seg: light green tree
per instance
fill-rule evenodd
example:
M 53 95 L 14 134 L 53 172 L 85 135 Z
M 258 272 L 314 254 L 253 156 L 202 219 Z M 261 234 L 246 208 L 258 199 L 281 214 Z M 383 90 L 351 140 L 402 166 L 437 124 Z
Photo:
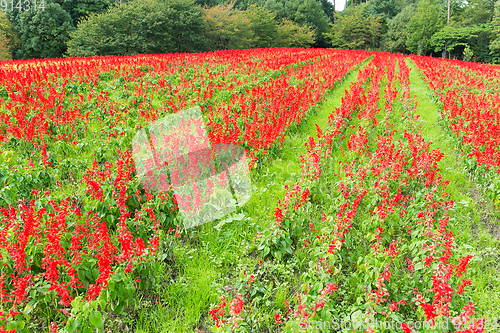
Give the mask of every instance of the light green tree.
M 278 33 L 277 42 L 276 46 L 281 47 L 301 47 L 308 48 L 315 43 L 315 39 L 316 33 L 311 27 L 307 26 L 302 26 L 289 20 L 284 18 L 278 26 Z
M 490 47 L 491 49 L 496 51 L 500 51 L 500 2 L 497 2 L 495 6 L 494 16 L 491 25 L 492 23 L 492 41 Z
M 374 49 L 378 48 L 381 35 L 381 22 L 380 18 L 376 17 L 371 14 L 367 16 L 366 15 L 367 4 L 365 3 L 360 5 L 351 7 L 345 10 L 344 14 L 338 18 L 336 25 L 330 24 L 330 30 L 324 35 L 331 43 L 333 47 L 348 49 Z
M 15 32 L 12 23 L 8 19 L 6 15 L 0 10 L 0 60 L 8 60 L 12 59 L 12 51 L 20 41 Z
M 205 34 L 209 50 L 238 49 L 250 48 L 252 45 L 252 40 L 254 36 L 251 25 L 250 19 L 246 16 L 244 12 L 234 8 L 234 1 L 231 3 L 211 7 L 205 6 L 203 13 L 205 21 Z
M 259 48 L 267 48 L 275 46 L 277 42 L 277 36 L 278 28 L 276 20 L 276 14 L 269 11 L 262 7 L 253 4 L 247 7 L 247 8 L 244 12 L 245 16 L 249 19 L 250 23 L 250 27 L 253 33 L 252 47 Z
M 414 54 L 423 55 L 427 54 L 428 52 L 432 52 L 432 49 L 430 41 L 432 36 L 444 26 L 445 20 L 444 14 L 441 7 L 438 4 L 436 0 L 423 0 L 418 5 L 417 12 L 411 19 L 408 26 L 408 37 L 406 43 L 407 48 Z

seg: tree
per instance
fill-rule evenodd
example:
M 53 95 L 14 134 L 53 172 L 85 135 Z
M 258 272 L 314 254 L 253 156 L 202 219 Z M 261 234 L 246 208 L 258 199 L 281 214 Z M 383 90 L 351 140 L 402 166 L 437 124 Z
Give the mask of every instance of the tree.
M 495 51 L 500 51 L 500 2 L 497 2 L 495 6 L 494 16 L 491 24 L 492 26 L 492 41 L 490 47 L 490 48 Z
M 275 18 L 276 14 L 269 11 L 259 6 L 255 5 L 250 5 L 244 12 L 245 16 L 249 19 L 250 23 L 250 27 L 253 33 L 252 46 L 258 48 L 265 48 L 274 47 L 276 43 L 277 33 L 278 29 Z
M 416 10 L 416 5 L 410 5 L 405 8 L 393 18 L 387 21 L 388 29 L 385 41 L 385 45 L 388 51 L 396 53 L 404 53 L 408 52 L 406 45 L 408 34 L 408 25 L 412 18 L 415 14 Z
M 481 24 L 477 25 L 457 28 L 452 26 L 446 26 L 432 36 L 430 43 L 436 53 L 444 50 L 448 51 L 449 57 L 459 58 L 459 59 L 463 58 L 465 49 L 468 48 L 471 59 L 478 60 L 484 60 L 484 58 L 489 52 L 488 46 L 489 42 L 489 35 L 491 32 L 491 24 Z
M 106 11 L 113 3 L 118 3 L 120 0 L 55 0 L 55 2 L 60 4 L 63 9 L 67 11 L 70 15 L 75 26 L 83 19 L 89 15 L 93 13 L 102 13 Z
M 202 10 L 200 6 L 194 4 L 194 0 L 171 0 L 167 2 L 159 0 L 137 0 L 110 8 L 106 13 L 92 14 L 79 24 L 75 32 L 71 34 L 72 39 L 68 42 L 68 55 L 73 56 L 87 56 L 149 54 L 173 52 L 192 52 L 201 51 L 204 47 L 202 32 L 203 24 Z
M 234 1 L 229 4 L 219 5 L 212 7 L 205 7 L 203 13 L 206 24 L 205 30 L 205 34 L 209 50 L 237 49 L 251 48 L 253 35 L 250 19 L 243 12 L 234 8 Z
M 315 0 L 287 0 L 284 7 L 285 17 L 300 25 L 312 27 L 316 32 L 316 46 L 324 47 L 326 44 L 323 35 L 328 29 L 329 21 L 320 3 Z
M 375 17 L 372 15 L 365 16 L 367 5 L 366 3 L 358 6 L 348 8 L 344 11 L 344 15 L 339 17 L 336 25 L 330 24 L 330 30 L 324 35 L 331 43 L 333 47 L 336 47 L 350 49 L 373 49 L 378 47 L 381 34 L 381 23 L 380 18 Z
M 15 51 L 14 57 L 19 59 L 36 58 L 49 58 L 62 57 L 67 48 L 67 43 L 70 38 L 70 32 L 74 30 L 70 15 L 57 3 L 45 3 L 45 10 L 32 10 L 23 12 L 19 17 L 18 30 L 19 28 L 19 36 L 22 42 L 22 47 Z
M 446 17 L 448 13 L 448 7 L 449 5 L 450 15 L 450 23 L 446 25 L 458 25 L 462 26 L 461 21 L 463 18 L 463 13 L 464 11 L 467 7 L 465 0 L 439 0 L 439 6 L 443 8 L 446 8 Z
M 408 26 L 408 31 L 409 33 L 406 44 L 407 48 L 413 53 L 420 55 L 425 55 L 428 51 L 432 52 L 430 41 L 432 35 L 441 29 L 444 25 L 444 15 L 436 0 L 423 0 L 418 4 L 417 13 L 412 17 Z
M 381 18 L 383 23 L 392 18 L 396 16 L 401 10 L 396 0 L 369 0 L 367 8 L 367 13 Z
M 301 26 L 285 18 L 284 18 L 281 23 L 278 27 L 278 34 L 277 42 L 276 46 L 281 47 L 302 47 L 307 48 L 315 43 L 315 37 L 316 33 L 311 27 L 305 26 Z
M 328 7 L 329 6 L 323 5 L 324 0 L 253 0 L 255 4 L 263 7 L 272 12 L 276 12 L 276 17 L 279 21 L 285 18 L 292 21 L 297 24 L 310 27 L 316 31 L 315 41 L 315 46 L 325 47 L 326 45 L 323 35 L 328 29 L 329 19 L 324 8 L 326 6 L 328 11 Z
M 321 3 L 323 10 L 331 23 L 332 22 L 334 21 L 334 4 L 331 2 L 327 0 L 319 0 L 320 4 Z
M 12 51 L 20 41 L 15 32 L 12 24 L 4 13 L 0 11 L 0 60 L 8 60 L 12 59 Z
M 460 18 L 460 22 L 462 26 L 469 26 L 478 24 L 489 23 L 492 21 L 494 14 L 496 0 L 469 0 L 467 5 L 464 10 Z

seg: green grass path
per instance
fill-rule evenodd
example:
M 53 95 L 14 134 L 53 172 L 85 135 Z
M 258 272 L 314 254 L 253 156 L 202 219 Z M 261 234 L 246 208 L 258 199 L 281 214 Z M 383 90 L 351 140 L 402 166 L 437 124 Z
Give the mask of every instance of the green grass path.
M 439 164 L 443 178 L 450 181 L 447 190 L 454 202 L 454 207 L 451 211 L 450 226 L 452 231 L 456 238 L 455 251 L 462 255 L 472 254 L 474 257 L 470 263 L 471 267 L 464 278 L 472 281 L 472 299 L 477 309 L 477 313 L 489 318 L 500 318 L 500 261 L 500 244 L 499 239 L 488 231 L 487 224 L 498 224 L 493 215 L 485 211 L 488 209 L 477 190 L 475 183 L 466 176 L 463 166 L 463 157 L 457 151 L 450 137 L 443 129 L 439 121 L 441 117 L 441 110 L 433 101 L 431 97 L 433 92 L 428 89 L 426 82 L 422 79 L 415 65 L 410 61 L 406 62 L 411 69 L 410 78 L 411 95 L 416 95 L 418 103 L 416 113 L 420 116 L 419 120 L 423 129 L 422 134 L 426 141 L 432 142 L 431 149 L 439 148 L 445 155 Z
M 188 242 L 177 245 L 174 250 L 176 258 L 174 267 L 165 267 L 176 276 L 163 286 L 164 304 L 142 312 L 137 323 L 136 332 L 146 333 L 169 332 L 193 332 L 193 327 L 197 327 L 203 332 L 208 332 L 213 321 L 208 315 L 210 305 L 218 303 L 220 299 L 218 291 L 222 289 L 230 294 L 242 271 L 246 268 L 256 266 L 262 258 L 256 253 L 253 241 L 257 232 L 267 227 L 278 200 L 282 198 L 285 192 L 284 185 L 294 183 L 301 178 L 300 155 L 306 152 L 305 143 L 310 136 L 316 135 L 316 123 L 323 128 L 326 124 L 330 113 L 341 104 L 341 100 L 350 84 L 357 79 L 357 72 L 369 62 L 365 60 L 359 67 L 353 69 L 332 89 L 314 112 L 310 112 L 294 132 L 286 136 L 282 146 L 274 159 L 264 163 L 260 170 L 253 169 L 251 173 L 254 190 L 251 200 L 243 207 L 242 211 L 234 215 L 224 222 L 211 222 L 192 231 Z

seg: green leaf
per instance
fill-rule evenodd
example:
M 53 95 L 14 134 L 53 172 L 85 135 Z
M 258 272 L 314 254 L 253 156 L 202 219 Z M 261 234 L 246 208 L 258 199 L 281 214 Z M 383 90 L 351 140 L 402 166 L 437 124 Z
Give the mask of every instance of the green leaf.
M 76 318 L 76 319 L 72 321 L 70 327 L 68 328 L 68 332 L 71 333 L 72 333 L 77 329 L 80 324 L 80 318 Z
M 270 248 L 267 246 L 265 246 L 262 253 L 263 257 L 264 257 L 268 255 L 270 251 Z
M 131 287 L 127 289 L 128 294 L 129 298 L 133 298 L 131 297 L 133 296 L 135 292 L 135 288 L 133 287 Z
M 92 275 L 93 279 L 97 279 L 99 276 L 99 270 L 97 268 L 93 268 L 95 269 L 92 269 Z
M 118 301 L 118 304 L 114 307 L 113 311 L 118 314 L 121 314 L 122 312 L 123 306 L 124 308 L 125 303 L 121 301 Z
M 18 323 L 15 321 L 11 321 L 7 324 L 6 329 L 8 330 L 17 329 L 18 327 Z
M 294 231 L 296 236 L 300 236 L 302 231 L 301 227 L 299 226 L 295 226 L 295 230 Z
M 91 323 L 95 328 L 99 327 L 102 318 L 102 314 L 99 312 L 94 312 L 92 313 L 91 313 L 89 318 Z

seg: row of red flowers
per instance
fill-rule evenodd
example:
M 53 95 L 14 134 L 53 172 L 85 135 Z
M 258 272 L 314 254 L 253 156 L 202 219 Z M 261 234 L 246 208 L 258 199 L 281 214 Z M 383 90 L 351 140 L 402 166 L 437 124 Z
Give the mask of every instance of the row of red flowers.
M 60 324 L 72 311 L 73 299 L 83 297 L 89 301 L 97 299 L 121 273 L 132 273 L 136 276 L 147 270 L 144 265 L 169 252 L 161 244 L 168 237 L 180 236 L 176 220 L 177 203 L 169 192 L 154 193 L 139 186 L 130 144 L 137 130 L 170 113 L 174 113 L 192 105 L 201 105 L 208 122 L 209 136 L 212 143 L 236 143 L 248 148 L 251 156 L 262 155 L 294 124 L 300 122 L 311 107 L 321 100 L 323 93 L 341 79 L 350 68 L 363 60 L 365 53 L 333 50 L 273 49 L 272 50 L 224 51 L 207 54 L 184 54 L 13 62 L 0 66 L 0 150 L 13 152 L 13 158 L 0 160 L 0 181 L 4 182 L 0 204 L 0 283 L 1 297 L 0 322 L 10 327 L 27 319 L 26 309 L 34 307 L 35 318 L 50 312 L 51 319 Z M 135 289 L 133 284 L 125 287 Z
M 381 321 L 395 318 L 401 322 L 400 329 L 407 333 L 412 332 L 410 325 L 405 323 L 416 319 L 425 320 L 432 326 L 451 318 L 459 332 L 483 332 L 484 319 L 474 320 L 474 305 L 463 296 L 465 289 L 471 282 L 462 278 L 472 256 L 458 257 L 454 252 L 454 237 L 449 228 L 448 223 L 453 202 L 446 192 L 447 181 L 442 179 L 437 164 L 443 155 L 439 150 L 433 150 L 418 131 L 418 118 L 414 113 L 416 102 L 410 98 L 409 71 L 404 57 L 385 54 L 374 54 L 374 59 L 359 73 L 357 82 L 352 83 L 342 101 L 342 105 L 330 114 L 328 128 L 317 127 L 317 137 L 310 137 L 306 145 L 309 153 L 301 158 L 303 170 L 302 178 L 278 203 L 273 224 L 257 238 L 264 255 L 278 255 L 280 244 L 293 234 L 296 226 L 305 231 L 300 240 L 291 239 L 296 251 L 306 251 L 317 269 L 301 275 L 302 291 L 296 297 L 296 309 L 292 316 L 276 314 L 276 323 L 281 326 L 286 318 L 287 329 L 295 327 L 295 331 L 318 328 L 309 324 L 330 317 L 341 305 L 335 290 L 358 302 L 350 310 L 357 309 L 358 318 Z M 319 221 L 307 221 L 310 190 L 318 186 L 320 180 L 324 182 L 335 180 L 339 187 L 329 192 L 337 198 L 335 207 L 325 207 L 326 211 Z M 222 325 L 225 303 L 224 298 L 222 303 L 210 312 L 218 327 Z M 241 311 L 230 313 L 241 322 Z M 240 294 L 237 302 L 250 303 L 251 299 L 244 300 Z M 330 167 L 332 160 L 339 165 L 338 169 Z M 378 94 L 385 83 L 383 98 Z M 231 327 L 237 329 L 233 319 Z M 374 332 L 372 327 L 364 332 Z M 319 286 L 328 286 L 328 291 Z

